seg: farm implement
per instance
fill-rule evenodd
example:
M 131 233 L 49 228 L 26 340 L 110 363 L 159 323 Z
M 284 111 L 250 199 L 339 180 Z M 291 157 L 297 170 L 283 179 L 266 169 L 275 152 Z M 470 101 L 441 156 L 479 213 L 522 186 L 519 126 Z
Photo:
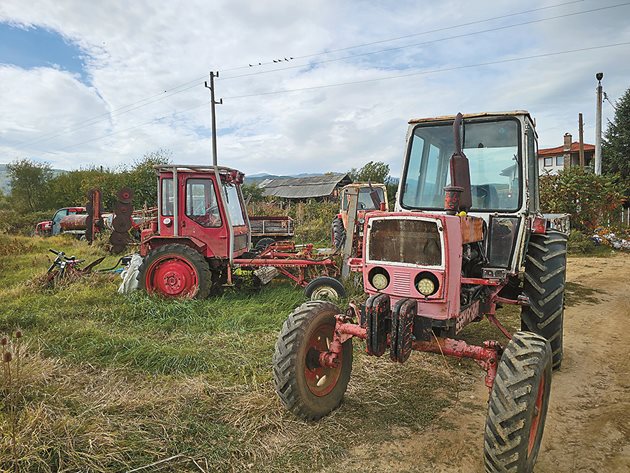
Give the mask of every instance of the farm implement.
M 352 373 L 353 339 L 364 340 L 367 355 L 379 357 L 386 355 L 395 363 L 407 363 L 413 350 L 475 360 L 486 373 L 485 383 L 490 392 L 484 437 L 484 465 L 488 472 L 531 472 L 540 449 L 549 401 L 553 368 L 559 368 L 562 360 L 563 303 L 566 266 L 566 234 L 554 229 L 539 211 L 536 136 L 533 121 L 527 112 L 481 113 L 410 121 L 405 160 L 394 212 L 372 211 L 364 216 L 361 256 L 349 260 L 349 266 L 362 273 L 367 302 L 342 309 L 330 302 L 310 301 L 297 308 L 286 320 L 278 337 L 272 366 L 276 390 L 283 404 L 299 418 L 312 421 L 321 418 L 340 406 Z M 479 345 L 469 344 L 457 336 L 466 325 L 485 319 L 498 328 L 507 341 L 488 340 Z M 496 318 L 496 308 L 503 303 L 521 306 L 521 330 L 512 334 Z

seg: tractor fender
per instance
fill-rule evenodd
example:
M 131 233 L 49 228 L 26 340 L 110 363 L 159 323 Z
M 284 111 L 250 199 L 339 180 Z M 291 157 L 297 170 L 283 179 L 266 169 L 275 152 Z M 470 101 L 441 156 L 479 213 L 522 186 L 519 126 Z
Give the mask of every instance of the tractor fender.
M 145 257 L 151 250 L 167 244 L 181 244 L 191 248 L 203 255 L 207 255 L 208 248 L 206 244 L 193 237 L 172 236 L 154 235 L 155 236 L 150 236 L 143 240 L 140 249 L 141 256 Z M 209 258 L 215 255 L 208 255 Z

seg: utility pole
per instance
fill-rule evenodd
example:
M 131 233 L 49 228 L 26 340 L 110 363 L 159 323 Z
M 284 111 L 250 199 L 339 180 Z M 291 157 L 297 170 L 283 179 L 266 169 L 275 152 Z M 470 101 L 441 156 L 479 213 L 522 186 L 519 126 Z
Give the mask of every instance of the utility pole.
M 601 175 L 602 162 L 601 149 L 601 139 L 602 117 L 602 102 L 603 102 L 601 81 L 603 77 L 603 73 L 600 72 L 596 74 L 596 79 L 598 80 L 597 95 L 596 113 L 595 146 L 595 175 Z
M 211 95 L 211 110 L 212 126 L 211 124 L 212 132 L 212 143 L 213 165 L 215 168 L 218 164 L 217 153 L 216 125 L 216 114 L 215 105 L 223 103 L 222 99 L 215 101 L 215 95 L 214 78 L 219 76 L 219 71 L 215 72 L 211 71 L 210 74 L 210 80 L 205 82 L 205 87 L 210 89 Z
M 582 118 L 582 114 L 580 113 L 578 120 L 579 129 L 580 137 L 580 167 L 584 167 L 586 163 L 584 161 L 584 119 Z

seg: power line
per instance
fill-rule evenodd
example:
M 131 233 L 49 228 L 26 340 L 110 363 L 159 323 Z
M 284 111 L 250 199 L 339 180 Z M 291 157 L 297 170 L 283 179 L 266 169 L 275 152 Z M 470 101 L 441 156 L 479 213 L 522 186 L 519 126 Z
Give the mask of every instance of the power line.
M 575 53 L 630 45 L 630 41 L 626 42 L 559 51 L 539 54 L 471 64 L 437 69 L 418 71 L 411 73 L 354 81 L 299 88 L 242 95 L 237 96 L 223 97 L 226 100 L 232 100 L 246 98 L 265 96 L 337 87 L 404 78 L 416 76 L 434 74 L 478 67 L 549 57 Z M 159 117 L 141 124 L 78 143 L 70 145 L 61 150 L 68 149 L 89 142 L 96 141 L 117 134 L 144 126 L 148 125 L 154 122 L 169 117 L 167 116 Z M 209 105 L 209 101 L 201 104 L 172 114 L 170 116 L 180 114 Z M 55 153 L 43 151 L 46 153 L 53 154 Z
M 206 76 L 204 75 L 148 97 L 117 108 L 84 120 L 80 126 L 57 132 L 49 132 L 32 141 L 25 141 L 17 144 L 17 148 L 22 148 L 46 141 L 61 135 L 71 133 L 109 119 L 114 116 L 118 116 L 152 104 L 195 87 L 199 81 L 203 80 Z M 292 57 L 292 59 L 301 59 L 319 56 L 376 44 L 380 44 L 437 32 L 506 18 L 582 2 L 584 0 L 575 0 L 552 5 L 474 21 L 403 36 L 391 38 L 315 53 Z M 308 66 L 309 64 L 301 65 L 264 71 L 259 71 L 255 73 L 229 77 L 227 79 L 280 71 Z M 246 69 L 251 65 L 220 69 L 224 72 Z M 344 60 L 355 56 L 347 56 L 347 57 L 314 63 L 315 65 L 326 62 Z M 377 51 L 357 55 L 375 54 L 384 51 Z M 260 62 L 259 65 L 273 64 L 275 62 Z M 175 90 L 184 87 L 182 90 Z M 469 34 L 479 34 L 479 32 Z M 418 46 L 411 45 L 405 47 Z
M 612 44 L 590 47 L 540 54 L 499 60 L 445 68 L 436 69 L 425 71 L 419 71 L 405 74 L 347 82 L 306 87 L 294 89 L 288 89 L 252 94 L 223 97 L 225 99 L 237 99 L 278 94 L 335 87 L 339 86 L 352 85 L 414 76 L 453 71 L 470 68 L 514 62 L 531 59 L 541 58 L 573 53 L 614 47 L 626 45 L 630 45 L 630 41 Z
M 276 72 L 327 63 L 345 60 L 365 56 L 400 50 L 408 48 L 438 43 L 442 41 L 461 38 L 485 33 L 508 29 L 516 27 L 579 15 L 630 5 L 630 1 L 620 4 L 565 14 L 508 25 L 481 30 L 473 32 L 460 34 L 423 42 L 405 45 L 373 51 L 356 54 L 314 62 L 304 64 L 288 66 L 264 71 L 260 71 L 223 78 L 225 80 Z

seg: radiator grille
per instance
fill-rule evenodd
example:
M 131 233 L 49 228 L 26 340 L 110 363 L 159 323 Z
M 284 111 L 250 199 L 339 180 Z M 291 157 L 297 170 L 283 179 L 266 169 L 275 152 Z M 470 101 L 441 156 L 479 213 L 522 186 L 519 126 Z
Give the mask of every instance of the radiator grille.
M 404 294 L 408 292 L 410 288 L 411 276 L 408 271 L 393 271 L 392 278 L 392 289 L 397 293 L 402 293 Z

